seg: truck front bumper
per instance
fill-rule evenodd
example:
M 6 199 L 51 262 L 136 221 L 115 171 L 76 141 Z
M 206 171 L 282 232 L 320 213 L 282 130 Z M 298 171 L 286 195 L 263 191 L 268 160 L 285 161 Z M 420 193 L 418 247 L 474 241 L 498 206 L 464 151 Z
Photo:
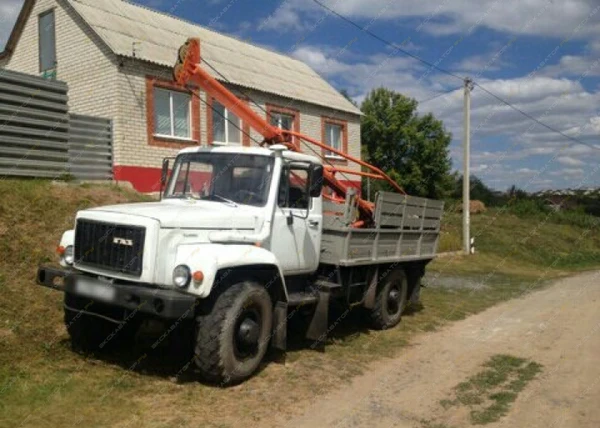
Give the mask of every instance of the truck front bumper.
M 137 284 L 102 281 L 94 277 L 84 275 L 66 270 L 47 267 L 39 267 L 37 274 L 37 284 L 64 292 L 80 301 L 86 301 L 94 304 L 85 306 L 94 312 L 94 308 L 120 308 L 130 312 L 136 311 L 168 319 L 193 318 L 198 301 L 196 297 L 184 294 L 175 290 L 163 289 L 147 284 Z M 70 307 L 65 304 L 66 309 L 77 310 L 82 309 Z

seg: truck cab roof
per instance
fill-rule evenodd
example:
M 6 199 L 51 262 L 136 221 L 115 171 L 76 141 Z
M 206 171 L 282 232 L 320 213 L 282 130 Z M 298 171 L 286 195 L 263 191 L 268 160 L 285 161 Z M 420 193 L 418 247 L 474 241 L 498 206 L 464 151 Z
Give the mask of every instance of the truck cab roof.
M 292 151 L 283 145 L 274 145 L 267 148 L 259 147 L 249 147 L 241 146 L 227 147 L 223 146 L 201 147 L 190 147 L 182 150 L 177 154 L 180 155 L 190 153 L 242 154 L 266 156 L 278 156 L 279 153 L 286 160 L 302 162 L 311 162 L 317 164 L 322 164 L 322 160 L 318 157 Z

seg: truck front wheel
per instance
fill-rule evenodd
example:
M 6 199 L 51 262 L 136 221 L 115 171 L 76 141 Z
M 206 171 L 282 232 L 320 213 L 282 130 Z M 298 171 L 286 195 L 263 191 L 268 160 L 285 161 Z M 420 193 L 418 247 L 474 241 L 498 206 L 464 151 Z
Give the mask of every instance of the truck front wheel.
M 377 291 L 374 308 L 371 311 L 371 321 L 374 328 L 380 330 L 392 328 L 399 323 L 403 311 L 406 306 L 407 300 L 407 288 L 408 288 L 406 275 L 403 269 L 395 269 L 384 278 Z
M 251 282 L 241 282 L 232 286 L 218 296 L 211 309 L 208 313 L 198 315 L 196 321 L 195 363 L 201 374 L 205 379 L 225 385 L 238 383 L 250 377 L 257 369 L 267 350 L 271 333 L 273 304 L 267 291 L 261 285 Z

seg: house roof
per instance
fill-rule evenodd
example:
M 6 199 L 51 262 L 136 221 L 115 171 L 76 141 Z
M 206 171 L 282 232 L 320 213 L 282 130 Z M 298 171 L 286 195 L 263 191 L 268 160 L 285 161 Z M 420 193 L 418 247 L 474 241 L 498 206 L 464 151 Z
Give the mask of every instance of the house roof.
M 82 18 L 116 55 L 143 60 L 163 66 L 173 67 L 179 47 L 190 37 L 200 37 L 202 57 L 225 77 L 224 79 L 207 66 L 207 70 L 218 79 L 227 80 L 237 85 L 354 114 L 361 114 L 360 110 L 351 103 L 326 81 L 307 65 L 291 57 L 245 42 L 173 16 L 122 0 L 63 0 L 69 3 Z M 17 24 L 15 30 L 23 27 Z

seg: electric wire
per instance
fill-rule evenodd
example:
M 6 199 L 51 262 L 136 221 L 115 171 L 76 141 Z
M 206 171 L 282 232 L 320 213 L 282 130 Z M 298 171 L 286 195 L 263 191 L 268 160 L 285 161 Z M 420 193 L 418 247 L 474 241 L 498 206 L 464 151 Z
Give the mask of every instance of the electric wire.
M 418 104 L 422 104 L 433 100 L 445 95 L 446 95 L 455 91 L 461 89 L 461 87 L 457 87 L 439 93 L 429 98 L 427 98 L 423 100 L 417 101 Z
M 336 167 L 331 161 L 327 159 L 326 155 L 319 155 L 317 151 L 308 143 L 304 145 L 304 146 L 309 148 L 316 156 L 316 157 L 320 158 L 330 166 L 334 168 Z M 230 80 L 215 67 L 204 59 L 202 59 L 203 62 L 229 84 L 233 84 Z M 264 108 L 250 96 L 242 90 L 240 90 L 240 93 L 264 112 L 268 115 L 268 111 Z M 348 176 L 344 173 L 338 172 L 346 181 L 351 181 Z M 222 117 L 229 122 L 236 125 L 223 115 L 221 114 Z M 262 144 L 255 140 L 254 138 L 250 137 L 253 141 L 259 145 Z M 208 106 L 206 102 L 200 98 L 203 103 Z M 245 135 L 249 135 L 246 133 L 242 130 Z M 193 95 L 198 96 L 197 93 Z M 237 125 L 236 127 L 241 130 Z
M 543 122 L 517 107 L 508 101 L 505 100 L 479 84 L 477 82 L 473 82 L 474 84 L 486 93 L 517 112 L 536 123 L 545 128 L 575 143 L 583 145 L 596 150 L 600 150 L 600 147 L 585 142 L 569 135 Z
M 458 79 L 466 82 L 466 78 L 461 77 L 426 60 L 401 48 L 396 44 L 389 41 L 380 36 L 322 3 L 320 0 L 312 0 L 315 4 L 328 11 L 347 23 L 357 28 L 371 37 L 400 52 L 440 72 Z M 561 131 L 545 123 L 522 110 L 487 89 L 475 81 L 471 80 L 471 82 L 482 90 L 530 120 L 551 131 L 575 143 L 583 145 L 596 150 L 600 150 L 600 147 L 590 144 L 568 135 Z M 429 101 L 443 95 L 439 93 L 437 96 L 421 101 L 421 103 Z
M 216 110 L 206 101 L 202 99 L 199 95 L 192 91 L 193 96 L 197 97 L 203 104 L 207 106 L 207 108 L 212 109 L 212 113 L 216 113 L 226 121 L 233 125 L 236 128 L 244 135 L 246 136 L 258 145 L 260 145 L 260 142 L 251 136 L 251 134 L 245 131 L 243 128 L 232 121 L 223 114 L 220 112 Z

